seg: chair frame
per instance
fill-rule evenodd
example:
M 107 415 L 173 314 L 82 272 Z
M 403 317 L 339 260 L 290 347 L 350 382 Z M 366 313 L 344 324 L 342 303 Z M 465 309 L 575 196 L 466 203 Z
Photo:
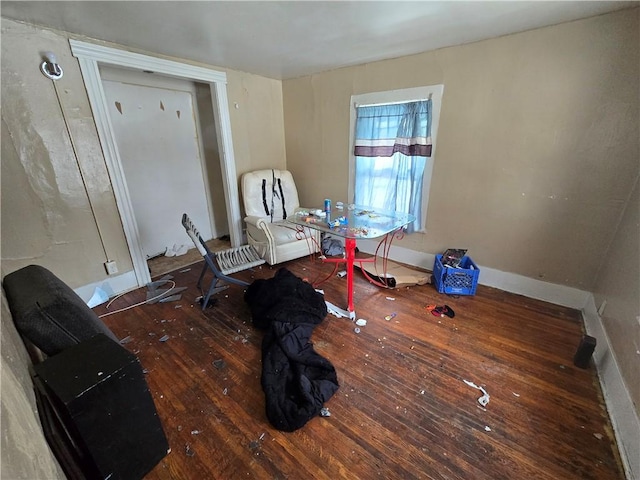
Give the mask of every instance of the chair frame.
M 227 249 L 219 252 L 211 252 L 195 226 L 185 212 L 182 217 L 182 225 L 205 261 L 201 274 L 197 283 L 197 287 L 202 294 L 202 309 L 206 309 L 212 295 L 227 289 L 230 285 L 219 285 L 221 281 L 242 286 L 249 286 L 248 282 L 231 277 L 230 274 L 252 268 L 265 263 L 252 246 L 246 245 L 240 247 Z M 206 294 L 202 288 L 202 282 L 208 269 L 212 272 L 214 276 Z

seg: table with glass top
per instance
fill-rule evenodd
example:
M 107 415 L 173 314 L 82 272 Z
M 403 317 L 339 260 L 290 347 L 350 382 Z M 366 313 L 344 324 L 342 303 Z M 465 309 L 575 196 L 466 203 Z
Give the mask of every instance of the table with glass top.
M 321 210 L 316 209 L 298 208 L 286 219 L 300 228 L 309 227 L 324 233 L 344 238 L 345 244 L 345 258 L 323 258 L 324 262 L 336 264 L 331 275 L 336 272 L 339 264 L 346 263 L 347 288 L 347 310 L 351 319 L 355 319 L 355 311 L 353 299 L 353 282 L 354 266 L 358 264 L 366 278 L 372 283 L 382 287 L 390 287 L 386 280 L 386 262 L 393 237 L 402 236 L 403 227 L 416 220 L 413 215 L 405 213 L 384 211 L 364 206 L 346 205 L 342 208 L 333 208 L 328 219 Z M 364 258 L 356 258 L 356 243 L 358 239 L 376 239 L 381 238 L 375 253 L 372 257 Z M 382 271 L 373 278 L 366 271 L 362 266 L 363 263 L 372 263 L 377 266 L 377 258 L 382 258 Z

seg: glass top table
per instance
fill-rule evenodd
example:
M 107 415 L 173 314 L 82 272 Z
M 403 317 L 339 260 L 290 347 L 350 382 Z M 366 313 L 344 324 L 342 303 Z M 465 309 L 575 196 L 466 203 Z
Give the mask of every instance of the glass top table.
M 407 225 L 416 220 L 414 215 L 405 213 L 384 211 L 370 207 L 355 205 L 346 205 L 342 208 L 333 207 L 328 220 L 321 209 L 298 208 L 286 220 L 301 227 L 308 227 L 326 233 L 345 238 L 345 259 L 333 259 L 325 258 L 324 261 L 336 263 L 347 263 L 347 280 L 348 312 L 351 319 L 355 319 L 355 311 L 353 299 L 353 276 L 355 263 L 375 262 L 376 256 L 371 259 L 355 259 L 356 245 L 357 239 L 372 239 L 384 237 L 380 244 Z M 388 247 L 384 249 L 385 260 L 388 254 Z M 369 280 L 375 283 L 371 278 L 367 276 Z

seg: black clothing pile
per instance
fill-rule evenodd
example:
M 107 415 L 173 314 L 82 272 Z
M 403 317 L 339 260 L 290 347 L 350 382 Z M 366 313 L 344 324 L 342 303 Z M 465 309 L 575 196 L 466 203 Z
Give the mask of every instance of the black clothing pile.
M 282 431 L 293 431 L 302 427 L 311 419 L 319 414 L 324 404 L 339 388 L 336 371 L 330 362 L 315 351 L 310 340 L 313 330 L 328 314 L 323 295 L 315 291 L 314 287 L 284 268 L 280 268 L 272 279 L 256 279 L 248 288 L 244 297 L 251 310 L 253 325 L 266 332 L 262 343 L 262 373 L 261 382 L 265 397 L 266 415 L 273 426 Z

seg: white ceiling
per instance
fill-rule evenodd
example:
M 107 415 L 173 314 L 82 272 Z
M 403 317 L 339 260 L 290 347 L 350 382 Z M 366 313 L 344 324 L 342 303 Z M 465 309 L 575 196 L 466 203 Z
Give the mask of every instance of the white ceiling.
M 1 1 L 0 14 L 5 17 L 45 26 L 142 50 L 191 60 L 279 79 L 293 78 L 338 68 L 428 51 L 569 21 L 640 5 L 639 1 L 499 1 L 495 2 L 471 1 L 217 1 Z

